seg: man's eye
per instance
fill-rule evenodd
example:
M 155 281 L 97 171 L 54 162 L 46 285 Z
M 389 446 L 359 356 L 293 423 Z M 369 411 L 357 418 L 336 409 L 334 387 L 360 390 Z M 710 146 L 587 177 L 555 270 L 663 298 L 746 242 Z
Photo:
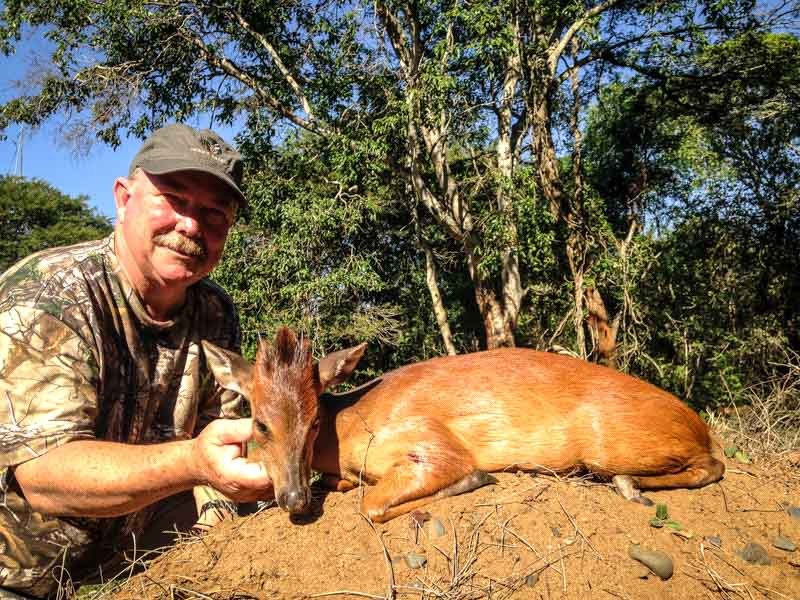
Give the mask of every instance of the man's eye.
M 220 226 L 228 224 L 228 215 L 223 211 L 214 209 L 205 212 L 205 218 L 207 223 L 213 226 Z
M 172 207 L 177 209 L 183 207 L 186 203 L 184 199 L 177 195 L 169 193 L 163 193 L 162 195 L 164 198 Z

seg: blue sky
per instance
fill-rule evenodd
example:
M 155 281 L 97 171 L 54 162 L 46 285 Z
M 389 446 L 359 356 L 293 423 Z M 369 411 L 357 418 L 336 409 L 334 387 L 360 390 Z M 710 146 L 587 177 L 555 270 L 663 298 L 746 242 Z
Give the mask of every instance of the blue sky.
M 74 150 L 64 143 L 59 133 L 59 121 L 53 121 L 36 130 L 25 129 L 23 137 L 22 152 L 22 176 L 44 180 L 62 192 L 72 196 L 84 195 L 88 197 L 90 205 L 106 216 L 113 218 L 115 213 L 112 191 L 113 180 L 118 176 L 127 174 L 129 164 L 141 144 L 141 140 L 134 138 L 124 139 L 119 148 L 113 149 L 98 142 L 87 155 L 77 155 Z M 24 79 L 33 59 L 47 59 L 47 47 L 40 36 L 30 35 L 19 44 L 15 55 L 7 57 L 0 54 L 0 102 L 6 101 L 19 93 L 16 82 Z M 11 127 L 4 132 L 8 139 L 0 142 L 0 174 L 15 174 L 17 163 L 17 148 L 20 131 L 18 127 Z M 214 127 L 224 138 L 231 142 L 235 131 Z M 208 127 L 208 119 L 201 121 L 188 121 L 190 125 Z
M 108 217 L 114 217 L 114 204 L 111 192 L 113 181 L 117 175 L 126 175 L 129 163 L 138 148 L 138 141 L 122 145 L 116 152 L 108 147 L 96 146 L 88 156 L 75 157 L 71 150 L 58 141 L 56 127 L 47 126 L 35 132 L 26 132 L 23 145 L 23 165 L 22 174 L 27 177 L 44 180 L 57 189 L 72 196 L 84 195 L 89 198 L 89 204 Z M 16 146 L 19 130 L 13 127 L 7 132 L 9 139 L 0 143 L 0 164 L 3 174 L 14 174 L 16 162 Z
M 73 196 L 84 195 L 89 198 L 89 203 L 101 213 L 112 218 L 115 212 L 111 191 L 114 178 L 127 173 L 128 165 L 138 147 L 138 141 L 131 141 L 116 150 L 97 144 L 87 156 L 78 156 L 59 139 L 58 123 L 47 123 L 38 130 L 26 130 L 23 137 L 22 154 L 22 176 L 44 180 L 63 192 Z M 39 36 L 26 37 L 18 46 L 16 54 L 10 57 L 0 56 L 0 101 L 6 101 L 19 93 L 16 82 L 24 79 L 33 60 L 47 58 L 47 48 Z M 20 132 L 18 127 L 12 127 L 5 131 L 7 139 L 0 142 L 0 174 L 16 174 L 17 146 Z

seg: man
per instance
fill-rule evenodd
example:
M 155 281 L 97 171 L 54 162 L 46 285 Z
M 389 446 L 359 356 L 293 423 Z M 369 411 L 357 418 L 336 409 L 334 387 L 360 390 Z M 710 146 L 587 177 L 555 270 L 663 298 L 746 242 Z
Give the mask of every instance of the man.
M 208 526 L 216 521 L 207 513 L 236 508 L 219 493 L 242 503 L 271 495 L 271 481 L 261 465 L 246 462 L 239 448 L 250 436 L 250 421 L 241 417 L 242 398 L 219 388 L 207 372 L 200 344 L 202 338 L 236 351 L 240 342 L 238 319 L 228 295 L 205 278 L 220 260 L 227 234 L 245 197 L 240 190 L 241 156 L 214 133 L 172 124 L 153 133 L 133 159 L 128 177 L 113 182 L 117 216 L 115 232 L 106 239 L 40 252 L 18 263 L 0 278 L 0 586 L 0 597 L 11 592 L 30 597 L 46 597 L 91 573 L 108 558 L 125 550 L 163 541 L 158 532 L 187 528 L 196 520 Z M 202 505 L 195 509 L 190 495 L 193 488 Z

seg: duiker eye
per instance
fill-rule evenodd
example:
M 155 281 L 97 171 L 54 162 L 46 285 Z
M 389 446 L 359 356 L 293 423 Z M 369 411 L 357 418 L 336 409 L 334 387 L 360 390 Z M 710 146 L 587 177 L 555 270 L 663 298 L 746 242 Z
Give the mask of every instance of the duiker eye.
M 267 425 L 264 423 L 258 420 L 254 420 L 256 428 L 260 434 L 267 436 L 270 435 L 270 431 Z

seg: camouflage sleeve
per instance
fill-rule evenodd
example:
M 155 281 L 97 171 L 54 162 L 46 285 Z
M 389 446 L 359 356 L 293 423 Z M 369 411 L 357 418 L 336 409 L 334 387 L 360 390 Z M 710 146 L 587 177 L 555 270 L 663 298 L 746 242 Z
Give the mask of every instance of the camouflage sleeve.
M 98 370 L 92 353 L 80 336 L 58 319 L 40 309 L 16 305 L 0 313 L 0 468 L 11 467 L 43 454 L 50 449 L 75 439 L 93 438 L 97 403 L 96 385 L 98 377 Z
M 221 388 L 209 374 L 210 379 L 208 383 L 211 392 L 203 395 L 208 399 L 200 405 L 198 423 L 195 432 L 195 436 L 209 423 L 215 419 L 220 418 L 243 418 L 249 416 L 248 406 L 247 402 L 241 395 Z
M 203 305 L 204 314 L 202 320 L 210 325 L 204 337 L 215 344 L 235 352 L 240 352 L 242 336 L 238 314 L 232 301 L 224 290 L 212 282 L 206 280 L 208 299 Z M 224 389 L 218 385 L 204 363 L 202 368 L 206 370 L 203 389 L 206 393 L 201 394 L 198 424 L 196 433 L 202 430 L 208 423 L 217 418 L 240 418 L 250 416 L 248 401 L 237 393 Z

